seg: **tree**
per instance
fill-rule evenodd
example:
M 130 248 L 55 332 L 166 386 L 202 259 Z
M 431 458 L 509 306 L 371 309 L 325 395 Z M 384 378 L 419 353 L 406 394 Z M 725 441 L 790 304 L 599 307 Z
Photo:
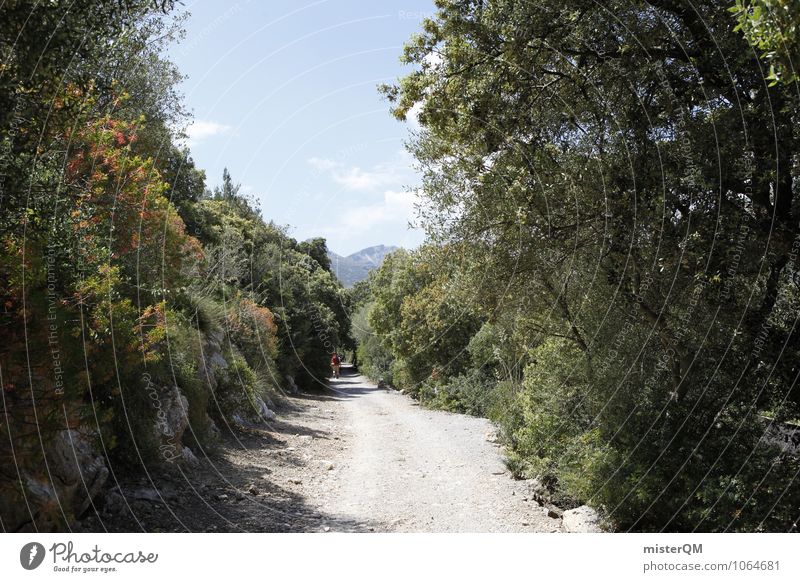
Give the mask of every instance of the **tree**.
M 326 242 L 324 238 L 317 237 L 310 239 L 299 244 L 298 250 L 308 255 L 313 259 L 325 270 L 331 272 L 331 264 Z
M 797 153 L 798 96 L 786 85 L 765 83 L 763 65 L 733 21 L 715 2 L 607 2 L 601 7 L 580 2 L 438 1 L 438 12 L 406 46 L 404 59 L 417 69 L 384 91 L 399 119 L 418 109 L 422 129 L 410 148 L 423 168 L 427 231 L 435 244 L 467 255 L 454 283 L 485 312 L 525 309 L 523 341 L 533 352 L 521 401 L 546 406 L 533 392 L 544 382 L 576 405 L 528 415 L 512 446 L 547 475 L 561 495 L 603 506 L 620 528 L 653 529 L 788 528 L 796 499 L 784 496 L 772 510 L 772 490 L 761 483 L 763 475 L 787 485 L 797 465 L 759 442 L 767 429 L 758 414 L 784 419 L 798 415 L 800 391 L 793 387 L 799 343 L 795 332 L 794 243 L 797 233 L 793 160 Z M 588 443 L 585 472 L 538 462 L 549 454 L 548 443 L 522 446 L 554 418 L 566 428 L 571 443 Z M 374 320 L 376 331 L 400 329 L 401 323 L 387 316 Z M 554 357 L 554 348 L 566 342 L 571 358 Z M 398 332 L 389 330 L 383 340 L 393 346 Z
M 735 13 L 738 23 L 736 30 L 742 31 L 752 46 L 762 52 L 762 57 L 770 65 L 767 79 L 773 82 L 792 83 L 800 81 L 796 68 L 800 62 L 800 3 L 796 0 L 736 0 L 735 4 L 730 10 Z
M 368 310 L 368 324 L 381 340 L 384 349 L 390 353 L 394 360 L 392 375 L 398 386 L 414 392 L 418 391 L 421 383 L 431 378 L 435 380 L 458 374 L 466 368 L 469 358 L 467 347 L 470 338 L 480 326 L 478 318 L 454 299 L 448 289 L 447 272 L 435 266 L 436 257 L 432 249 L 423 248 L 410 254 L 402 249 L 386 256 L 382 265 L 370 281 L 374 301 Z

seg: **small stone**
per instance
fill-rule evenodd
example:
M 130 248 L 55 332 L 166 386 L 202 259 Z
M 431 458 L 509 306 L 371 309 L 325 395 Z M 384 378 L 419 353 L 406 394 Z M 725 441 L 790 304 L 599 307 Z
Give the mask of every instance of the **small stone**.
M 555 519 L 559 519 L 563 517 L 564 511 L 556 507 L 549 507 L 547 510 L 547 516 Z
M 229 496 L 226 494 L 218 494 L 216 497 L 216 499 L 220 501 L 224 501 L 228 500 Z
M 161 501 L 162 497 L 158 490 L 150 489 L 141 489 L 143 490 L 134 491 L 130 496 L 135 499 L 140 500 L 151 501 L 156 502 Z
M 103 502 L 103 512 L 109 515 L 114 515 L 122 512 L 125 508 L 125 503 L 123 498 L 118 489 L 114 488 L 105 495 Z
M 256 397 L 256 407 L 259 416 L 262 421 L 267 422 L 275 421 L 277 417 L 274 411 L 271 410 L 261 397 Z
M 324 532 L 330 532 L 331 528 L 327 526 L 325 527 L 324 528 Z
M 563 526 L 565 531 L 569 533 L 595 533 L 603 531 L 601 525 L 601 518 L 597 511 L 585 505 L 568 511 L 563 513 Z
M 260 494 L 259 490 L 255 485 L 251 485 L 248 490 L 249 491 L 251 495 L 256 496 Z

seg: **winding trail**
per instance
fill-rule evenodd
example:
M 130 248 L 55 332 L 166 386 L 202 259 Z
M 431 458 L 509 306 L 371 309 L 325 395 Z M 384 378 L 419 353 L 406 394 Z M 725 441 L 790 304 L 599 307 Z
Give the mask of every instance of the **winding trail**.
M 323 393 L 287 397 L 278 409 L 278 418 L 267 427 L 253 427 L 224 435 L 216 451 L 199 451 L 200 465 L 194 468 L 179 466 L 150 480 L 130 480 L 105 495 L 94 512 L 81 523 L 82 531 L 387 532 L 560 532 L 562 521 L 548 517 L 546 510 L 533 500 L 527 482 L 513 480 L 504 465 L 501 448 L 493 442 L 494 429 L 489 420 L 421 408 L 412 399 L 395 391 L 380 389 L 345 366 L 342 378 L 332 381 Z
M 344 432 L 348 446 L 337 452 L 336 470 L 313 494 L 327 513 L 343 517 L 349 521 L 376 523 L 381 530 L 417 532 L 514 532 L 527 531 L 550 532 L 560 530 L 560 522 L 547 516 L 546 511 L 529 498 L 527 483 L 513 480 L 505 467 L 500 448 L 491 441 L 494 430 L 489 420 L 440 411 L 423 409 L 410 398 L 395 391 L 380 389 L 363 377 L 351 374 L 329 383 L 336 397 L 340 430 Z

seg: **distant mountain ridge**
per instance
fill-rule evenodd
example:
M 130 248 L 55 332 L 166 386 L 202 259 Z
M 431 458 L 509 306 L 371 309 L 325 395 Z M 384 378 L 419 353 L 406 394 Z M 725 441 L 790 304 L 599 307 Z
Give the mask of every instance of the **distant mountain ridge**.
M 357 282 L 367 278 L 370 271 L 381 266 L 386 255 L 399 249 L 397 246 L 376 245 L 363 249 L 345 257 L 328 250 L 328 255 L 331 261 L 331 268 L 333 272 L 345 287 L 350 287 Z

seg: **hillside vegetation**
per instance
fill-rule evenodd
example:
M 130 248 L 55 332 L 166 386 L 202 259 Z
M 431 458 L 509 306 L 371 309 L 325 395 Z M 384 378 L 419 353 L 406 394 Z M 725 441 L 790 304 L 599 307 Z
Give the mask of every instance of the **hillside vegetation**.
M 0 528 L 5 531 L 64 529 L 87 510 L 108 479 L 182 463 L 191 464 L 214 447 L 221 431 L 255 424 L 274 418 L 271 401 L 288 389 L 313 388 L 327 375 L 330 351 L 348 341 L 349 323 L 343 290 L 331 273 L 324 239 L 296 243 L 281 227 L 264 220 L 255 205 L 243 197 L 226 171 L 221 186 L 210 191 L 174 129 L 187 121 L 174 87 L 180 75 L 161 53 L 180 31 L 165 18 L 173 3 L 128 0 L 114 3 L 6 3 L 3 8 L 0 78 L 1 182 L 0 209 L 0 382 L 2 386 L 0 445 Z
M 422 128 L 409 147 L 424 171 L 423 219 L 430 241 L 415 252 L 396 251 L 362 289 L 354 321 L 363 369 L 434 406 L 491 417 L 501 423 L 512 469 L 520 476 L 535 478 L 564 506 L 587 503 L 600 509 L 617 529 L 653 531 L 794 531 L 800 512 L 799 461 L 770 436 L 775 426 L 800 418 L 800 368 L 797 168 L 799 99 L 791 62 L 798 63 L 797 2 L 739 1 L 731 9 L 717 2 L 441 1 L 437 12 L 408 43 L 403 57 L 416 71 L 383 90 L 399 120 L 415 113 Z

